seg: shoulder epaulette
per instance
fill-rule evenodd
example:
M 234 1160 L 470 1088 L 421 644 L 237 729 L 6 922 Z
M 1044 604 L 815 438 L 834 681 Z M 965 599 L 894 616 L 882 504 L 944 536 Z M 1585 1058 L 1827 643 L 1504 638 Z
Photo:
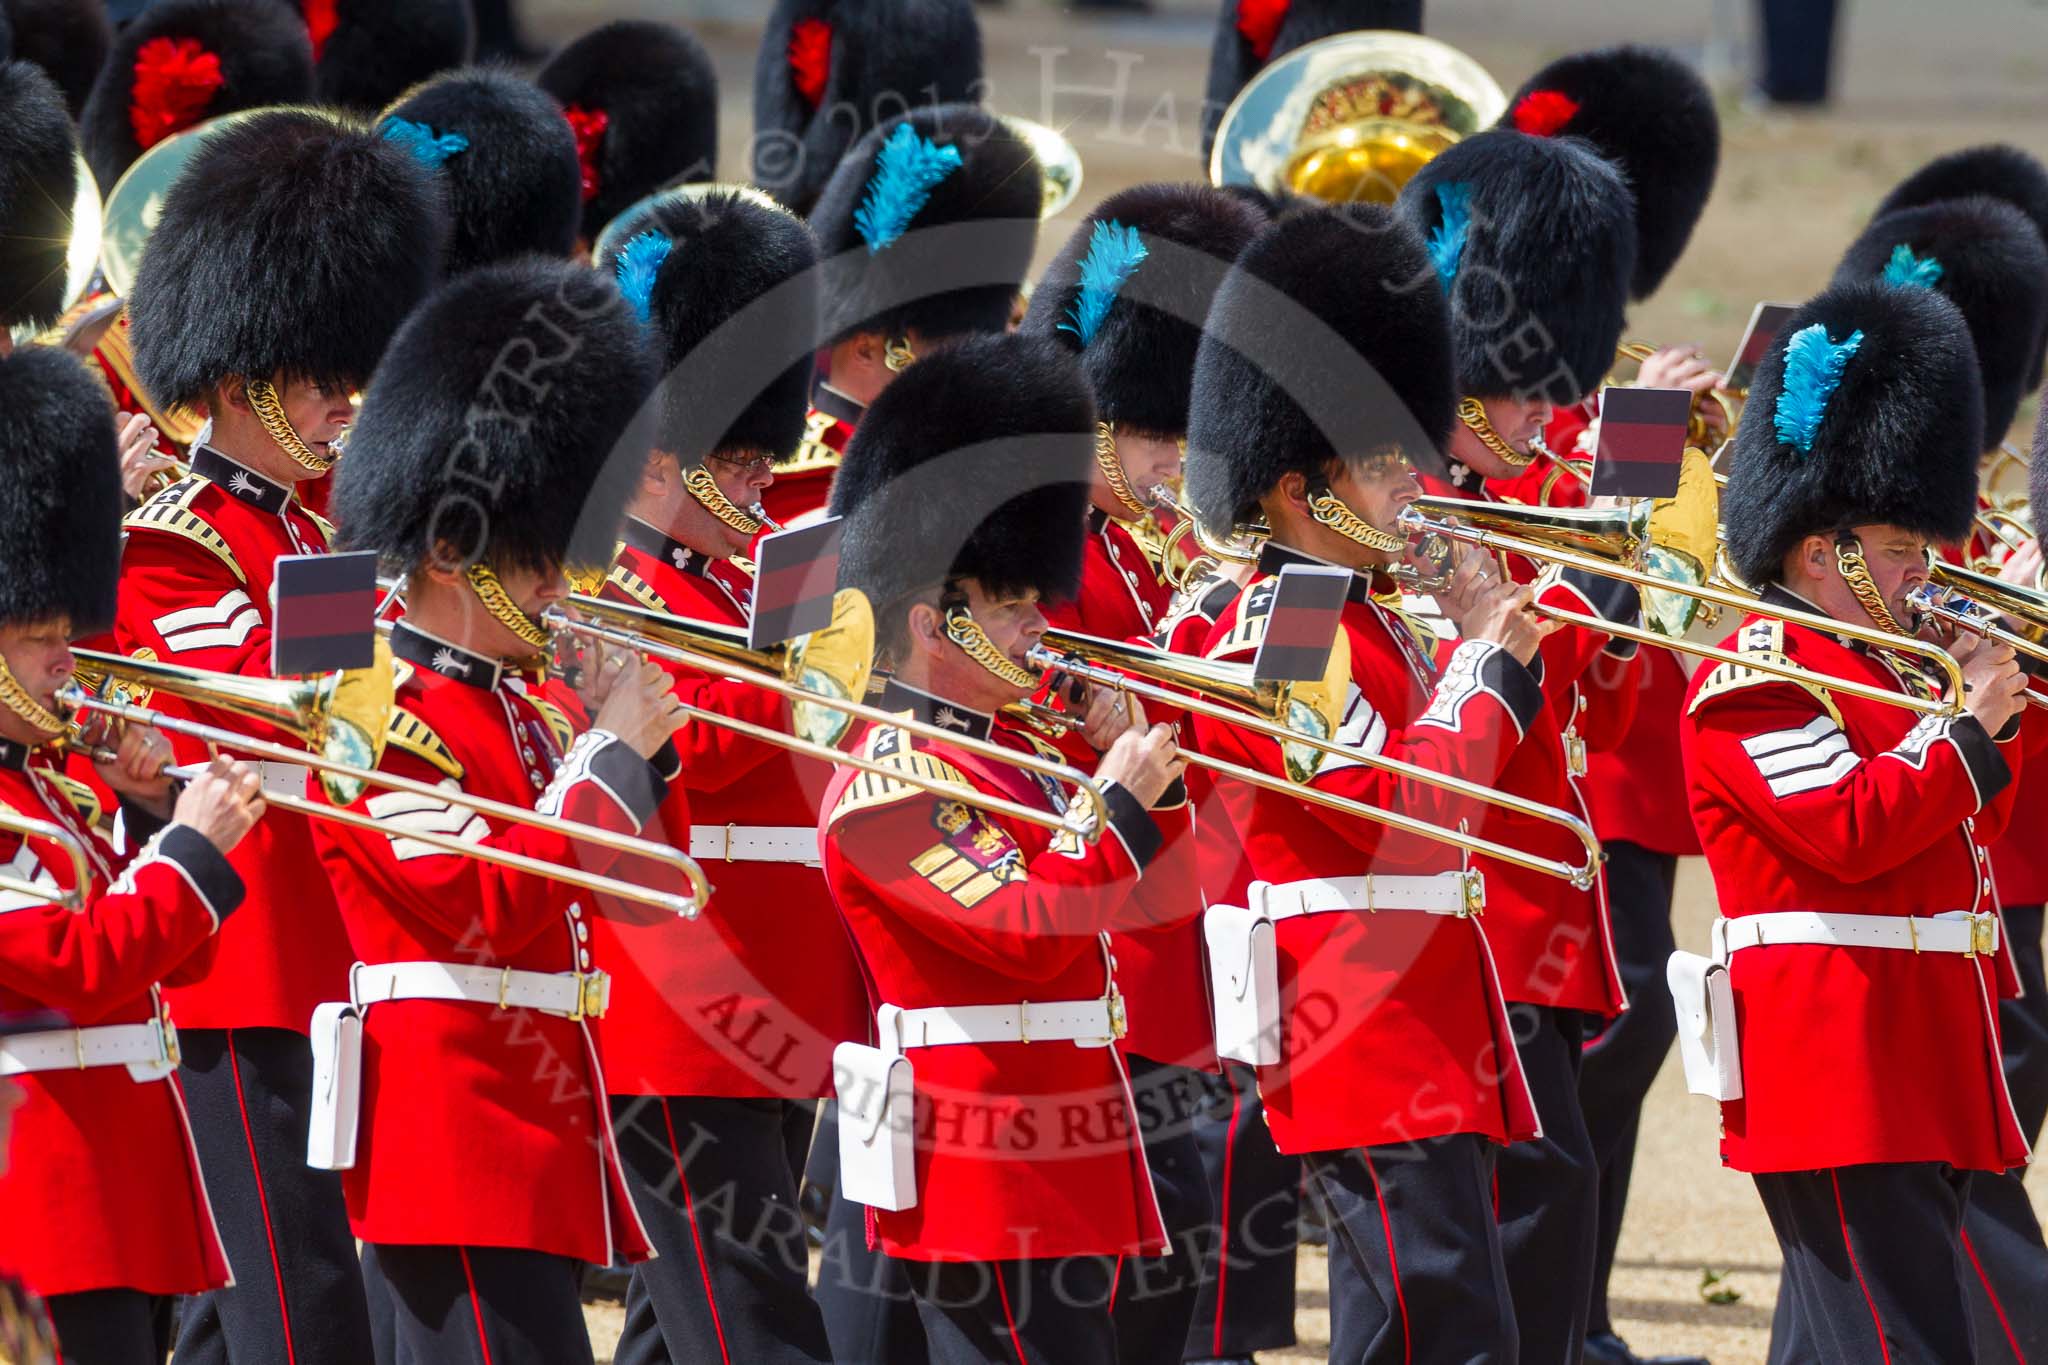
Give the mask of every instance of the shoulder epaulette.
M 775 465 L 775 473 L 779 477 L 838 468 L 842 455 L 825 441 L 825 436 L 838 420 L 828 413 L 814 409 L 807 416 L 805 433 L 793 456 Z
M 443 740 L 417 715 L 401 707 L 394 707 L 389 714 L 386 739 L 388 744 L 422 759 L 450 778 L 460 781 L 464 775 L 464 769 Z
M 669 609 L 666 602 L 645 580 L 622 565 L 614 564 L 608 576 L 608 582 L 625 593 L 635 602 L 649 610 L 666 613 Z
M 566 712 L 552 702 L 529 691 L 525 697 L 540 714 L 552 733 L 560 751 L 566 753 L 575 741 L 576 729 Z
M 1793 679 L 1743 663 L 1723 662 L 1716 666 L 1696 691 L 1688 707 L 1689 715 L 1710 701 L 1738 690 L 1768 684 L 1778 684 L 1797 687 L 1814 697 L 1837 723 L 1841 724 L 1841 715 L 1829 691 L 1815 684 Z M 1767 664 L 1791 665 L 1785 646 L 1786 630 L 1783 620 L 1760 619 L 1743 628 L 1736 647 L 1745 659 Z
M 214 527 L 192 510 L 190 505 L 205 488 L 208 481 L 197 476 L 189 476 L 164 490 L 129 514 L 122 524 L 129 530 L 144 529 L 164 532 L 193 541 L 213 554 L 232 571 L 240 583 L 248 581 L 228 543 Z
M 44 769 L 40 772 L 68 802 L 84 824 L 92 828 L 99 828 L 105 814 L 104 806 L 96 790 L 88 784 L 54 769 Z
M 307 508 L 302 504 L 299 509 L 310 519 L 321 532 L 328 544 L 332 545 L 336 537 L 336 527 L 322 515 Z
M 1266 580 L 1247 589 L 1241 597 L 1238 613 L 1228 633 L 1207 652 L 1210 658 L 1222 658 L 1248 652 L 1255 652 L 1263 642 L 1267 630 L 1278 579 Z
M 934 755 L 909 747 L 909 737 L 889 727 L 876 727 L 861 747 L 861 755 L 900 772 L 904 776 L 866 771 L 859 772 L 842 793 L 827 823 L 833 823 L 858 812 L 933 794 L 913 780 L 948 783 L 971 788 L 973 784 L 961 771 Z

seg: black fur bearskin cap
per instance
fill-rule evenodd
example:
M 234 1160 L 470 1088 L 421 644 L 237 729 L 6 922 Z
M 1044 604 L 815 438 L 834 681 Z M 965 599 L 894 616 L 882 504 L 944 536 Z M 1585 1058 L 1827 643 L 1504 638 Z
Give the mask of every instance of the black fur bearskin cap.
M 469 63 L 474 53 L 475 35 L 469 0 L 332 0 L 333 29 L 315 36 L 315 88 L 321 102 L 371 117 L 417 83 Z
M 111 624 L 114 614 L 124 508 L 112 404 L 103 383 L 78 359 L 60 348 L 26 347 L 0 360 L 0 623 L 40 621 L 62 614 L 68 616 L 75 632 L 90 632 Z
M 79 176 L 73 128 L 57 86 L 35 64 L 19 61 L 0 64 L 0 331 L 24 325 L 40 328 L 54 323 L 71 301 L 67 296 L 67 246 L 73 230 L 72 212 Z

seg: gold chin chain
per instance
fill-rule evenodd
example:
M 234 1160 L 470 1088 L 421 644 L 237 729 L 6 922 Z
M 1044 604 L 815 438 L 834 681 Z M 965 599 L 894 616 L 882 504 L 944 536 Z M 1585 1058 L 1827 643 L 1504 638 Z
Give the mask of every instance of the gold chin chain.
M 244 387 L 251 409 L 267 433 L 281 450 L 302 466 L 316 473 L 324 473 L 330 470 L 335 462 L 335 455 L 322 456 L 315 454 L 292 425 L 273 386 L 266 380 L 248 380 Z
M 763 523 L 742 510 L 725 496 L 718 486 L 713 475 L 701 465 L 694 465 L 683 476 L 683 484 L 696 500 L 723 523 L 740 534 L 751 536 L 763 530 Z
M 1870 574 L 1859 542 L 1852 537 L 1837 539 L 1835 550 L 1838 572 L 1878 628 L 1894 634 L 1907 635 L 1893 616 L 1885 600 Z
M 1345 537 L 1372 550 L 1390 554 L 1400 554 L 1407 548 L 1404 541 L 1373 526 L 1357 516 L 1352 510 L 1332 494 L 1325 492 L 1310 500 L 1309 507 L 1315 520 Z
M 68 728 L 64 720 L 42 705 L 21 686 L 3 660 L 0 660 L 0 705 L 48 738 L 53 739 L 63 734 Z
M 893 373 L 900 373 L 916 360 L 916 355 L 911 347 L 907 337 L 899 336 L 888 340 L 885 345 L 884 356 L 885 365 Z
M 969 611 L 959 607 L 948 608 L 945 615 L 947 637 L 971 659 L 1006 684 L 1024 688 L 1035 688 L 1039 682 L 1039 676 L 1017 665 L 998 649 Z
M 1458 418 L 1495 456 L 1513 468 L 1523 468 L 1533 463 L 1536 457 L 1534 453 L 1517 451 L 1493 428 L 1482 401 L 1473 397 L 1461 398 L 1456 409 Z
M 1134 516 L 1145 517 L 1151 510 L 1149 505 L 1140 499 L 1130 483 L 1117 452 L 1115 432 L 1112 422 L 1097 421 L 1096 426 L 1095 460 L 1113 494 Z
M 466 570 L 465 577 L 477 598 L 492 618 L 509 630 L 524 643 L 538 650 L 545 650 L 553 644 L 553 636 L 543 625 L 525 612 L 510 596 L 493 570 L 482 563 L 475 563 Z

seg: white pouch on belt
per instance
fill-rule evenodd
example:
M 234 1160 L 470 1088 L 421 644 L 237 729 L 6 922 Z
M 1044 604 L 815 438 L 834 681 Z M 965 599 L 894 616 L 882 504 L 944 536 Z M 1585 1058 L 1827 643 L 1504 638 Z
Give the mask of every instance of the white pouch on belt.
M 1667 977 L 1676 1009 L 1679 1051 L 1689 1092 L 1724 1101 L 1742 1098 L 1743 1086 L 1732 987 L 1726 962 L 1678 950 L 1667 961 Z
M 883 1211 L 900 1211 L 916 1206 L 914 1076 L 910 1060 L 900 1052 L 845 1041 L 834 1048 L 833 1064 L 837 1103 L 841 1194 L 861 1204 Z M 883 1007 L 884 1038 L 894 1040 L 894 1030 L 888 1017 L 895 1007 Z
M 1214 1030 L 1218 1055 L 1254 1066 L 1272 1065 L 1280 1061 L 1278 973 L 1273 921 L 1243 906 L 1212 905 L 1204 912 L 1203 923 L 1208 952 Z
M 322 1003 L 314 1013 L 311 1030 L 314 1065 L 312 1084 L 312 1109 L 308 1137 L 307 1165 L 315 1169 L 340 1171 L 352 1168 L 355 1163 L 362 1076 L 362 1017 L 356 1006 L 349 1001 Z

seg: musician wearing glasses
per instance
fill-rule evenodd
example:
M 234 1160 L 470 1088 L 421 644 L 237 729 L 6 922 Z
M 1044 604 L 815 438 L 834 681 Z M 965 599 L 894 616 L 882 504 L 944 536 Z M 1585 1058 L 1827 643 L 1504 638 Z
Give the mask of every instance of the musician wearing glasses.
M 802 443 L 794 457 L 778 465 L 778 482 L 767 494 L 765 506 L 778 524 L 800 524 L 825 504 L 834 469 L 870 403 L 926 351 L 953 337 L 1006 331 L 1037 242 L 1043 173 L 1028 143 L 996 116 L 973 104 L 950 103 L 918 108 L 871 129 L 842 156 L 807 217 L 818 243 L 823 281 L 821 338 L 825 356 Z M 973 23 L 965 4 L 948 2 L 960 22 Z
M 714 868 L 718 891 L 693 933 L 678 934 L 670 923 L 607 917 L 596 925 L 594 942 L 614 968 L 613 1006 L 598 1039 L 628 1178 L 659 1257 L 635 1269 L 621 1355 L 780 1362 L 829 1359 L 823 1319 L 808 1290 L 805 1231 L 795 1212 L 818 1099 L 831 1093 L 831 1051 L 840 1040 L 866 1035 L 868 1010 L 857 963 L 820 869 L 816 815 L 831 769 L 722 727 L 699 723 L 678 736 L 685 762 L 663 821 L 676 844 Z M 602 263 L 646 322 L 664 359 L 654 451 L 637 478 L 603 596 L 654 612 L 744 629 L 752 612 L 753 575 L 739 557 L 765 528 L 759 502 L 803 434 L 817 326 L 816 248 L 802 220 L 757 194 L 721 191 L 636 212 L 614 236 L 623 245 Z M 676 695 L 693 706 L 786 733 L 792 729 L 789 702 L 761 687 L 667 664 Z M 732 357 L 749 357 L 754 369 L 730 373 Z
M 11 1166 L 0 1160 L 0 1275 L 18 1277 L 46 1300 L 68 1362 L 120 1365 L 166 1354 L 169 1297 L 223 1288 L 231 1279 L 176 1084 L 177 1036 L 156 984 L 205 972 L 222 926 L 242 901 L 243 883 L 226 858 L 264 811 L 254 769 L 221 758 L 180 792 L 161 774 L 169 751 L 155 731 L 127 728 L 114 739 L 97 775 L 120 797 L 125 856 L 115 853 L 94 790 L 68 775 L 53 746 L 66 732 L 56 693 L 71 678 L 71 635 L 113 615 L 122 502 L 112 417 L 104 390 L 72 355 L 38 346 L 0 360 L 0 452 L 6 453 L 11 516 L 0 525 L 0 818 L 54 824 L 84 856 L 81 870 L 56 839 L 7 828 L 0 835 L 0 1014 L 43 1008 L 61 1013 L 53 1025 L 0 1038 L 0 1077 L 15 1077 L 29 1094 L 15 1129 Z
M 1537 1113 L 1514 1053 L 1484 929 L 1489 888 L 1446 845 L 1219 777 L 1216 785 L 1254 876 L 1249 919 L 1224 938 L 1211 911 L 1212 990 L 1228 992 L 1236 945 L 1271 931 L 1277 957 L 1278 1033 L 1252 1050 L 1272 1138 L 1282 1152 L 1301 1155 L 1333 1218 L 1330 1276 L 1337 1357 L 1494 1359 L 1511 1353 L 1516 1327 L 1491 1204 L 1499 1148 L 1535 1136 Z M 1221 611 L 1205 650 L 1210 659 L 1248 665 L 1266 632 L 1277 574 L 1289 564 L 1350 570 L 1340 636 L 1350 661 L 1339 741 L 1365 758 L 1392 757 L 1484 784 L 1523 746 L 1555 735 L 1530 663 L 1550 627 L 1529 614 L 1530 590 L 1502 580 L 1483 555 L 1460 555 L 1442 598 L 1467 637 L 1440 670 L 1427 637 L 1400 611 L 1387 570 L 1405 556 L 1394 518 L 1419 492 L 1411 459 L 1432 460 L 1452 418 L 1449 317 L 1440 292 L 1395 293 L 1383 284 L 1428 268 L 1422 240 L 1381 207 L 1300 209 L 1259 234 L 1218 291 L 1194 374 L 1187 491 L 1219 537 L 1262 523 L 1272 533 L 1246 590 Z M 1308 780 L 1318 789 L 1437 823 L 1492 833 L 1491 812 L 1464 797 L 1340 756 L 1324 756 Z M 1202 751 L 1278 776 L 1291 773 L 1277 741 L 1197 716 Z M 1335 332 L 1352 373 L 1330 383 L 1325 358 L 1289 349 L 1283 340 L 1314 323 Z M 1356 266 L 1334 276 L 1327 263 L 1341 255 Z
M 639 322 L 611 285 L 585 267 L 531 260 L 471 272 L 430 297 L 399 334 L 363 401 L 360 445 L 340 473 L 336 501 L 350 548 L 372 550 L 407 579 L 406 613 L 390 636 L 400 678 L 384 767 L 450 791 L 449 803 L 404 792 L 373 792 L 363 804 L 382 832 L 319 822 L 314 835 L 357 961 L 330 985 L 344 990 L 361 1023 L 360 1103 L 352 1143 L 335 1142 L 327 1163 L 342 1169 L 351 1231 L 365 1243 L 364 1276 L 394 1319 L 376 1361 L 473 1358 L 541 1365 L 592 1359 L 578 1297 L 580 1263 L 637 1262 L 651 1253 L 613 1141 L 591 1022 L 605 1013 L 608 980 L 590 931 L 602 903 L 561 883 L 440 850 L 410 836 L 419 831 L 603 873 L 622 856 L 554 828 L 494 825 L 454 796 L 485 797 L 634 836 L 651 826 L 676 767 L 670 736 L 683 723 L 666 675 L 651 663 L 614 653 L 589 668 L 587 729 L 574 699 L 543 691 L 537 679 L 552 637 L 537 617 L 569 592 L 562 566 L 604 562 L 648 447 L 633 420 L 655 377 Z M 507 372 L 504 355 L 529 355 L 533 369 Z
M 121 651 L 215 672 L 261 677 L 269 671 L 274 560 L 328 549 L 329 529 L 303 506 L 298 491 L 333 466 L 354 388 L 368 378 L 388 337 L 434 278 L 442 225 L 428 172 L 396 145 L 305 112 L 271 112 L 210 137 L 172 189 L 145 250 L 129 304 L 137 365 L 153 397 L 207 415 L 212 435 L 192 450 L 192 472 L 129 516 L 115 637 Z M 357 1260 L 334 1177 L 304 1166 L 312 1072 L 306 1034 L 313 1011 L 345 977 L 351 954 L 304 818 L 277 812 L 241 844 L 232 859 L 250 894 L 203 979 L 169 993 L 184 1026 L 184 1075 L 202 1161 L 236 1275 L 236 1287 L 203 1297 L 182 1318 L 180 1354 L 356 1363 L 371 1349 Z M 166 699 L 163 710 L 264 738 L 292 739 L 235 717 Z M 301 794 L 306 773 L 289 765 L 263 764 L 264 782 Z M 203 756 L 203 745 L 177 740 L 181 760 Z
M 1752 1174 L 1782 1248 L 1799 1334 L 1823 1360 L 1973 1360 L 1969 1254 L 1959 1232 L 1974 1173 L 2024 1165 L 2029 1154 L 2002 1077 L 1996 1021 L 1998 921 L 1985 848 L 2006 823 L 2020 760 L 2024 679 L 2010 650 L 1967 636 L 1950 647 L 1964 691 L 1913 651 L 1786 622 L 1774 613 L 1795 609 L 1904 637 L 1919 625 L 1908 595 L 1927 578 L 1929 548 L 1967 536 L 1975 503 L 1983 408 L 1976 356 L 1962 316 L 1934 290 L 1873 281 L 1831 287 L 1793 315 L 1759 370 L 1737 441 L 1724 512 L 1730 563 L 1762 600 L 1726 643 L 1749 657 L 1810 670 L 1811 683 L 1726 663 L 1694 678 L 1682 733 L 1692 811 L 1721 902 L 1708 956 L 1672 959 L 1690 1088 L 1721 1098 L 1723 1164 Z M 1850 682 L 1920 703 L 1919 711 L 1838 691 Z
M 1126 1030 L 1123 998 L 1105 931 L 1185 915 L 1192 884 L 1149 886 L 1183 765 L 1169 730 L 1105 694 L 1090 739 L 1106 749 L 1093 773 L 1108 819 L 1057 780 L 1021 771 L 977 751 L 876 726 L 858 751 L 901 771 L 901 778 L 838 770 L 821 819 L 826 876 L 860 951 L 877 1011 L 876 1045 L 838 1068 L 842 1198 L 866 1202 L 881 1249 L 911 1283 L 934 1363 L 993 1362 L 1017 1357 L 1103 1363 L 1119 1358 L 1109 1307 L 1118 1258 L 1159 1256 L 1166 1237 L 1142 1150 L 1118 1041 Z M 1037 755 L 1034 743 L 997 725 L 994 714 L 1035 691 L 1041 674 L 1025 662 L 1045 627 L 1040 602 L 1076 588 L 1096 415 L 1078 368 L 1050 342 L 1003 335 L 962 340 L 932 352 L 880 397 L 855 438 L 834 488 L 832 511 L 847 516 L 840 580 L 877 602 L 878 653 L 893 677 L 881 704 L 974 739 Z M 946 783 L 1040 811 L 1038 824 L 930 789 Z M 866 1082 L 891 1077 L 912 1087 L 884 1104 Z

